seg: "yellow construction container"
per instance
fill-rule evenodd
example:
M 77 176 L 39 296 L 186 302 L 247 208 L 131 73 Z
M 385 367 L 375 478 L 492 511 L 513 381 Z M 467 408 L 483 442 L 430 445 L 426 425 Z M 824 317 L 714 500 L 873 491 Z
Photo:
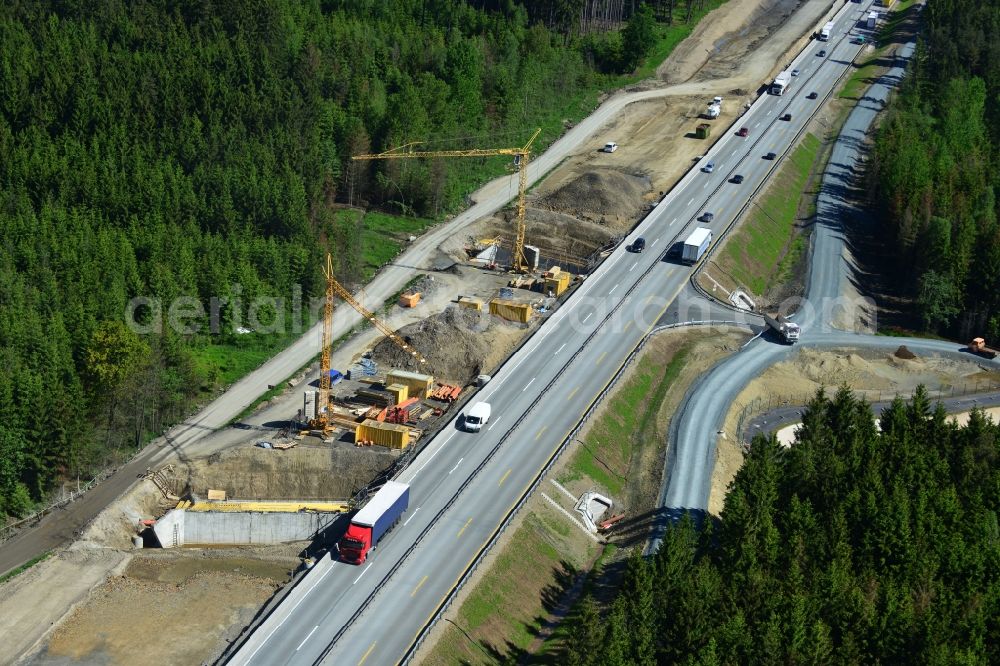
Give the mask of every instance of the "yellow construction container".
M 357 445 L 379 445 L 394 449 L 404 449 L 410 444 L 410 428 L 404 425 L 380 422 L 372 419 L 367 419 L 356 427 L 356 437 L 355 441 Z
M 570 274 L 566 272 L 559 272 L 552 276 L 545 279 L 545 292 L 548 293 L 550 292 L 557 296 L 561 295 L 568 288 L 570 280 Z
M 402 307 L 411 308 L 416 306 L 419 302 L 422 295 L 418 292 L 416 293 L 405 293 L 400 295 L 398 303 Z
M 494 299 L 490 301 L 490 313 L 501 317 L 508 320 L 523 323 L 527 323 L 533 314 L 533 310 L 530 304 L 500 299 Z
M 458 300 L 459 307 L 480 311 L 484 310 L 484 305 L 481 300 L 477 299 L 463 297 Z
M 394 404 L 400 404 L 408 398 L 408 386 L 405 384 L 394 383 L 386 386 L 386 390 L 392 394 L 394 398 Z
M 386 385 L 401 384 L 408 387 L 408 397 L 422 398 L 426 397 L 433 387 L 434 380 L 432 376 L 407 371 L 395 370 L 388 373 L 385 382 Z

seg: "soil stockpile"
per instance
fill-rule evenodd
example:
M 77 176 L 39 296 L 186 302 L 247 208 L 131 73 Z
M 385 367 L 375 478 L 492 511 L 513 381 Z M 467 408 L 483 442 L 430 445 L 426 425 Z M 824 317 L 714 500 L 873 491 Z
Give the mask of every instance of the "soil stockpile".
M 228 497 L 240 499 L 271 499 L 275 500 L 309 498 L 346 499 L 392 463 L 394 455 L 376 448 L 357 449 L 334 446 L 317 448 L 299 447 L 282 451 L 248 447 L 227 450 L 193 462 L 187 467 L 177 466 L 173 480 L 175 494 L 181 494 L 189 480 L 194 493 L 202 498 L 206 498 L 208 489 L 226 490 Z
M 536 203 L 540 207 L 545 207 L 583 219 L 606 221 L 610 223 L 620 219 L 629 221 L 630 225 L 634 222 L 643 204 L 642 196 L 651 188 L 649 179 L 627 174 L 613 169 L 589 170 Z
M 396 333 L 427 359 L 427 363 L 421 365 L 409 354 L 387 339 L 383 339 L 373 350 L 373 358 L 381 370 L 404 369 L 429 374 L 441 381 L 466 384 L 479 374 L 492 372 L 527 332 L 526 327 L 505 323 L 501 318 L 451 305 L 441 313 L 400 329 Z

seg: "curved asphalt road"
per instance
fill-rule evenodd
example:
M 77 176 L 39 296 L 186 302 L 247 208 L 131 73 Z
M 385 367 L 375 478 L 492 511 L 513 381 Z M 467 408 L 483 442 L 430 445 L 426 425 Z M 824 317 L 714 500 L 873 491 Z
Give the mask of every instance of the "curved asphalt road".
M 799 345 L 824 348 L 847 347 L 893 351 L 902 343 L 918 355 L 942 355 L 969 358 L 958 343 L 931 340 L 868 336 L 833 329 L 832 322 L 838 310 L 858 305 L 841 300 L 842 287 L 850 269 L 845 257 L 842 221 L 850 214 L 850 206 L 843 197 L 854 175 L 854 165 L 858 163 L 865 136 L 891 90 L 901 79 L 906 61 L 913 53 L 913 44 L 907 44 L 898 54 L 896 65 L 871 88 L 849 117 L 830 159 L 817 207 L 817 223 L 806 298 L 798 317 L 803 329 Z M 724 360 L 697 382 L 683 402 L 671 431 L 672 448 L 667 461 L 661 503 L 666 517 L 675 517 L 685 512 L 702 513 L 706 512 L 717 439 L 726 414 L 740 391 L 769 366 L 787 358 L 793 349 L 764 336 L 754 339 L 738 353 Z M 651 541 L 649 549 L 656 549 L 658 536 Z M 1000 361 L 978 360 L 1000 367 Z

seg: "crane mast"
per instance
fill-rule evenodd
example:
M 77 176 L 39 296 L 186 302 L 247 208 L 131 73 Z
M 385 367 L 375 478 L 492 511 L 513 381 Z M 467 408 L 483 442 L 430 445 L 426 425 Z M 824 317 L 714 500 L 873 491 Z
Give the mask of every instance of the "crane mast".
M 454 150 L 432 151 L 416 151 L 411 149 L 421 142 L 411 142 L 385 152 L 376 154 L 363 154 L 352 156 L 352 160 L 378 160 L 410 158 L 459 157 L 479 157 L 503 155 L 510 155 L 515 157 L 515 167 L 519 171 L 515 238 L 512 256 L 512 270 L 519 273 L 526 272 L 528 266 L 524 253 L 526 230 L 525 214 L 526 215 L 527 168 L 530 156 L 530 147 L 541 131 L 539 127 L 522 147 L 510 148 Z

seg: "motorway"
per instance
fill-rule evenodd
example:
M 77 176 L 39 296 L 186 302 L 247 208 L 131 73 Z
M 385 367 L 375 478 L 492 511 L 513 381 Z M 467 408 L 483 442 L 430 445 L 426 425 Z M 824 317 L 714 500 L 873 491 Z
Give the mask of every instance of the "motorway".
M 783 97 L 764 95 L 701 160 L 715 162 L 713 174 L 692 169 L 626 240 L 645 237 L 647 251 L 631 254 L 623 244 L 589 277 L 571 298 L 545 321 L 536 334 L 506 363 L 479 397 L 492 403 L 493 418 L 483 433 L 469 434 L 456 429 L 454 420 L 398 479 L 411 484 L 411 504 L 403 522 L 385 538 L 368 563 L 359 567 L 336 563 L 315 581 L 305 578 L 310 591 L 284 618 L 263 622 L 230 663 L 279 664 L 291 663 L 384 664 L 406 659 L 458 583 L 499 532 L 632 351 L 659 320 L 690 278 L 691 268 L 662 261 L 664 251 L 696 225 L 695 219 L 708 209 L 715 214 L 710 226 L 718 235 L 727 228 L 779 162 L 762 159 L 765 152 L 786 153 L 812 113 L 848 69 L 859 48 L 849 43 L 847 33 L 863 10 L 861 4 L 849 4 L 838 16 L 836 33 L 829 43 L 812 42 L 792 65 L 802 70 Z M 740 186 L 728 181 L 737 172 L 746 178 Z M 745 139 L 734 134 L 740 125 L 751 130 Z M 819 93 L 818 101 L 805 98 L 813 89 Z M 792 121 L 777 120 L 783 113 L 792 113 Z M 822 48 L 829 52 L 828 58 L 815 55 Z

